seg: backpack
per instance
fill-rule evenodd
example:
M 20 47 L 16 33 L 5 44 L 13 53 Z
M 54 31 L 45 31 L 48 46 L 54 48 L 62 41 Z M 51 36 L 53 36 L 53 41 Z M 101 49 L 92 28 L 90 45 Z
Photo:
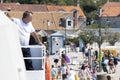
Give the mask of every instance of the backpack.
M 101 64 L 102 66 L 106 66 L 105 62 L 101 62 Z
M 56 75 L 56 71 L 54 70 L 52 70 L 51 73 L 52 76 L 55 76 Z

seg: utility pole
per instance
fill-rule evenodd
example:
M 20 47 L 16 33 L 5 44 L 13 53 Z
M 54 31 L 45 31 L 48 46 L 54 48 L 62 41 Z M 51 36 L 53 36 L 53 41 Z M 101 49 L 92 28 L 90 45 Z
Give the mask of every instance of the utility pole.
M 67 29 L 66 31 L 66 25 L 65 27 L 65 54 L 67 54 L 66 47 L 66 38 L 67 34 L 66 36 Z
M 99 17 L 99 72 L 101 72 L 101 17 Z
M 64 18 L 60 18 L 59 25 L 60 26 L 64 28 L 65 32 L 65 37 L 64 44 L 65 50 L 65 54 L 67 54 L 66 49 L 66 35 L 67 37 L 66 31 L 67 33 L 66 26 L 66 19 Z
M 98 59 L 99 57 L 98 61 L 99 59 L 99 71 L 100 73 L 102 69 L 101 64 L 101 56 L 102 58 L 101 51 L 101 8 L 99 11 L 99 16 L 98 14 L 99 18 L 99 21 L 98 19 L 99 22 L 98 21 L 99 32 L 99 52 L 98 57 L 99 55 Z

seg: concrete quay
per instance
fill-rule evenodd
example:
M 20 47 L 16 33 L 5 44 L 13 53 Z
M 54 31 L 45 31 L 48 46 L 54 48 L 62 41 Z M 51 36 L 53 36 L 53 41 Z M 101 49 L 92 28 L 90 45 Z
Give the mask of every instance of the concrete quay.
M 81 66 L 81 64 L 85 62 L 85 60 L 82 56 L 82 53 L 80 52 L 69 52 L 68 54 L 67 52 L 67 57 L 68 55 L 70 59 L 70 63 L 68 63 L 68 65 L 69 67 L 74 69 L 76 72 L 76 74 Z M 107 76 L 111 76 L 111 80 L 120 80 L 120 62 L 118 62 L 118 64 L 116 68 L 116 73 L 110 74 L 106 73 L 102 71 L 103 72 L 97 72 L 97 80 L 107 80 Z M 50 61 L 51 65 L 54 65 L 54 55 L 50 55 Z M 61 62 L 60 59 L 58 65 L 61 65 Z
M 68 55 L 70 59 L 70 63 L 68 63 L 68 66 L 76 70 L 78 70 L 80 66 L 80 64 L 82 64 L 85 59 L 82 58 L 82 53 L 80 52 L 69 52 L 68 54 L 67 52 L 67 57 Z M 49 59 L 50 57 L 50 61 L 51 65 L 54 65 L 54 59 L 55 55 L 50 55 Z M 59 60 L 58 65 L 61 65 L 61 60 Z

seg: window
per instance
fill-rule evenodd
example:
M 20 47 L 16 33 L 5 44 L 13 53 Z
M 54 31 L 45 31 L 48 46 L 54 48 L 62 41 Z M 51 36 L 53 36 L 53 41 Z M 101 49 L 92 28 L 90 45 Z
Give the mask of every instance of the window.
M 73 22 L 69 21 L 68 22 L 68 26 L 71 26 L 71 23 Z
M 73 20 L 71 19 L 67 19 L 66 23 L 66 27 L 69 29 L 73 28 Z

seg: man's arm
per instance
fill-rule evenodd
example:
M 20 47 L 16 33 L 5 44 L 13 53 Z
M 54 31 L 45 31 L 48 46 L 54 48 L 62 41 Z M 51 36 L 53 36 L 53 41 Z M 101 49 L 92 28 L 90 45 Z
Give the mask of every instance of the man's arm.
M 44 45 L 40 40 L 36 32 L 32 32 L 31 34 L 37 42 L 39 45 Z

